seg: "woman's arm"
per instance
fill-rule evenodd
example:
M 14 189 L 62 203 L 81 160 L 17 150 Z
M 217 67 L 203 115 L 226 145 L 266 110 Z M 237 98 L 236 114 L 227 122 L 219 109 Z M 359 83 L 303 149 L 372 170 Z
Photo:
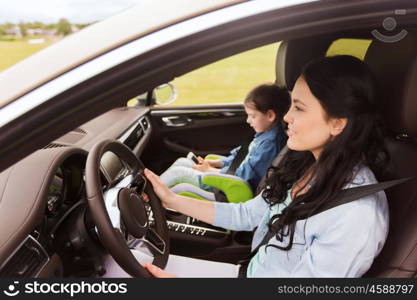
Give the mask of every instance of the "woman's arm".
M 144 173 L 147 178 L 152 184 L 153 188 L 155 192 L 162 202 L 163 206 L 173 209 L 184 214 L 195 218 L 207 223 L 212 224 L 214 219 L 214 211 L 215 213 L 214 203 L 211 201 L 204 201 L 183 196 L 178 195 L 174 193 L 167 187 L 162 183 L 158 176 L 149 170 L 145 168 Z
M 227 229 L 240 231 L 243 230 L 252 230 L 258 225 L 268 206 L 266 202 L 262 198 L 260 194 L 253 199 L 240 204 L 230 203 L 223 203 L 196 199 L 178 195 L 174 193 L 161 182 L 158 176 L 146 168 L 144 174 L 152 184 L 155 192 L 162 202 L 163 206 L 173 209 L 184 214 L 195 218 L 207 223 Z

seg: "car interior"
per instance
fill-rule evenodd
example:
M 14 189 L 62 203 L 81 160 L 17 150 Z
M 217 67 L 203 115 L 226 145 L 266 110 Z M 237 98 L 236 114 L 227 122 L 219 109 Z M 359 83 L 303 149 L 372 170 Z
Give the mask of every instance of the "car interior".
M 9 225 L 2 228 L 0 239 L 0 277 L 97 277 L 106 273 L 104 257 L 120 250 L 102 246 L 120 242 L 114 235 L 108 219 L 103 220 L 108 231 L 97 230 L 97 213 L 107 208 L 101 207 L 91 212 L 91 191 L 101 195 L 117 186 L 123 179 L 144 167 L 160 175 L 176 158 L 186 156 L 189 151 L 201 156 L 211 153 L 227 155 L 230 150 L 253 135 L 253 130 L 245 123 L 246 115 L 242 104 L 181 106 L 126 106 L 113 109 L 72 130 L 4 171 L 0 175 L 0 217 Z M 417 168 L 417 101 L 417 31 L 407 28 L 407 36 L 397 43 L 386 43 L 373 38 L 369 30 L 355 30 L 281 41 L 276 58 L 276 76 L 270 79 L 291 91 L 303 65 L 313 58 L 325 56 L 332 44 L 339 39 L 372 40 L 363 57 L 374 72 L 378 86 L 378 105 L 387 133 L 386 140 L 391 158 L 386 172 L 376 175 L 380 181 L 414 176 Z M 145 210 L 150 213 L 137 218 L 146 218 L 151 227 L 166 219 L 167 241 L 161 248 L 172 254 L 220 262 L 237 263 L 249 254 L 252 232 L 234 232 L 210 225 L 169 209 L 164 210 L 144 203 Z M 417 277 L 417 202 L 417 186 L 414 180 L 386 190 L 390 209 L 390 229 L 386 244 L 365 277 Z M 137 236 L 129 230 L 129 234 L 124 232 L 128 247 L 136 247 Z M 134 179 L 138 189 L 146 190 L 146 180 L 140 176 Z M 135 226 L 135 218 L 122 220 L 120 226 L 131 228 Z M 118 204 L 126 210 L 135 210 L 128 204 Z M 103 241 L 105 231 L 112 241 Z M 132 152 L 126 153 L 126 149 L 116 144 L 124 144 Z M 145 165 L 137 164 L 131 153 Z M 28 177 L 32 180 L 21 180 Z

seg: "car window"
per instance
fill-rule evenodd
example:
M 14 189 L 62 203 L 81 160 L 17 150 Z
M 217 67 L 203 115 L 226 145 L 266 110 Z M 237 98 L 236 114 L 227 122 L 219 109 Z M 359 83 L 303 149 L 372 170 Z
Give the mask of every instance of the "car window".
M 350 39 L 344 38 L 342 39 L 338 39 L 332 42 L 327 51 L 325 56 L 344 55 L 351 55 L 356 57 L 362 60 L 364 60 L 365 55 L 368 48 L 372 40 L 368 39 Z
M 170 82 L 175 88 L 177 95 L 176 100 L 168 105 L 173 106 L 208 104 L 233 103 L 242 103 L 247 93 L 255 86 L 267 82 L 273 82 L 275 79 L 275 61 L 279 43 L 274 43 L 237 54 L 195 70 L 181 76 Z
M 254 87 L 263 83 L 275 81 L 275 61 L 280 42 L 271 44 L 240 53 L 218 61 L 195 70 L 176 78 L 169 84 L 175 91 L 165 88 L 158 88 L 154 90 L 154 99 L 166 101 L 174 92 L 175 96 L 175 100 L 162 106 L 188 106 L 210 104 L 235 103 L 242 103 L 247 93 Z M 351 55 L 363 60 L 371 41 L 370 39 L 355 39 L 344 38 L 333 41 L 326 52 L 326 56 L 338 55 L 342 54 Z M 146 93 L 128 101 L 127 105 L 130 106 L 138 105 L 138 100 L 143 101 L 142 105 L 146 105 Z M 155 106 L 161 106 L 159 103 Z

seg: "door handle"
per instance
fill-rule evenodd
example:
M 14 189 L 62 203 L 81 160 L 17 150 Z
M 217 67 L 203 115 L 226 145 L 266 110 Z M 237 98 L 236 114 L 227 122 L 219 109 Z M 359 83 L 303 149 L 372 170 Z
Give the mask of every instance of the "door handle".
M 180 127 L 185 126 L 191 123 L 191 119 L 187 118 L 189 117 L 181 116 L 171 116 L 167 117 L 163 117 L 161 118 L 165 125 L 169 127 Z

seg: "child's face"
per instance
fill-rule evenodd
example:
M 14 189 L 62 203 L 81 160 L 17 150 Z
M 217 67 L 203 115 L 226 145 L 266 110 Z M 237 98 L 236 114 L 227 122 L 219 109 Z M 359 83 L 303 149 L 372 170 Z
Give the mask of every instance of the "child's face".
M 276 118 L 275 114 L 272 110 L 268 110 L 267 113 L 263 113 L 255 108 L 253 104 L 247 103 L 249 104 L 244 104 L 244 107 L 247 114 L 247 118 L 246 122 L 254 129 L 256 133 L 261 133 L 266 131 L 270 129 L 274 125 Z
M 324 147 L 330 140 L 343 131 L 347 121 L 344 119 L 329 118 L 319 101 L 311 92 L 305 80 L 301 76 L 296 82 L 291 97 L 291 107 L 284 117 L 284 121 L 288 124 L 288 136 L 287 145 L 290 149 L 298 151 L 311 151 L 317 160 Z

